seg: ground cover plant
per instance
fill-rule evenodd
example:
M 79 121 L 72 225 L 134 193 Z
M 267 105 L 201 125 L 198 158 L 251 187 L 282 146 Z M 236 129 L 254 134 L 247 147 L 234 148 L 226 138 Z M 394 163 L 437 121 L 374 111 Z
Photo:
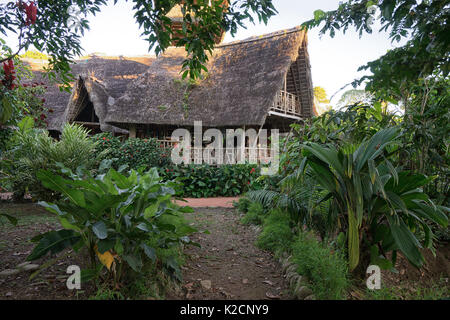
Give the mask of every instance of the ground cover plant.
M 176 278 L 181 279 L 180 270 L 175 257 L 163 257 L 157 255 L 157 249 L 170 247 L 181 244 L 192 244 L 188 235 L 197 230 L 182 221 L 182 213 L 192 209 L 178 207 L 170 201 L 175 192 L 173 182 L 161 183 L 156 168 L 146 172 L 133 170 L 125 174 L 112 169 L 94 177 L 87 172 L 74 174 L 69 168 L 64 168 L 65 176 L 55 174 L 50 171 L 42 170 L 38 172 L 38 177 L 46 188 L 59 192 L 64 196 L 58 203 L 40 202 L 47 210 L 57 215 L 63 229 L 51 231 L 38 236 L 31 240 L 37 244 L 27 259 L 33 261 L 49 253 L 56 254 L 70 247 L 77 252 L 83 248 L 87 250 L 90 261 L 90 268 L 83 270 L 83 280 L 93 280 L 110 283 L 112 289 L 117 289 L 130 283 L 151 264 L 160 265 Z M 102 273 L 102 269 L 108 272 Z

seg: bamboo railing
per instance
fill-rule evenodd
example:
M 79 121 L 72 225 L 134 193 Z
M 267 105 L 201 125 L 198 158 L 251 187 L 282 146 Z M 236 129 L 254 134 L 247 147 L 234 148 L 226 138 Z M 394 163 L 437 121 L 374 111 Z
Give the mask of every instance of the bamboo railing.
M 297 96 L 281 89 L 277 94 L 274 101 L 271 111 L 288 115 L 301 116 L 301 107 L 300 102 Z

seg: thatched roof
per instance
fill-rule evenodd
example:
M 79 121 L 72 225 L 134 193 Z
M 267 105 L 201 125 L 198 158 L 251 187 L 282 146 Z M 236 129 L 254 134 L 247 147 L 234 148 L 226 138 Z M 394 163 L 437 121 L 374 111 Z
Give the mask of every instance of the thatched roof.
M 75 77 L 75 83 L 73 83 L 73 88 L 81 88 L 81 85 L 85 85 L 89 95 L 89 99 L 94 100 L 93 102 L 101 122 L 106 115 L 106 111 L 105 106 L 114 99 L 118 98 L 123 95 L 126 90 L 129 83 L 138 78 L 139 75 L 146 71 L 155 58 L 149 56 L 137 57 L 106 57 L 91 56 L 87 59 L 79 60 L 71 66 L 72 70 L 71 72 Z M 24 59 L 25 63 L 31 66 L 34 76 L 33 81 L 42 82 L 47 85 L 47 91 L 44 96 L 46 103 L 46 107 L 53 109 L 53 113 L 48 114 L 49 128 L 47 129 L 60 131 L 63 124 L 70 119 L 67 117 L 71 114 L 72 108 L 67 108 L 74 95 L 75 90 L 70 93 L 59 90 L 59 85 L 50 83 L 47 79 L 43 77 L 42 67 L 46 65 L 45 61 L 29 59 Z M 111 126 L 103 128 L 107 131 L 111 130 Z
M 283 88 L 284 80 L 286 76 L 288 85 L 301 99 L 303 118 L 311 117 L 313 110 L 313 93 L 307 44 L 307 33 L 299 28 L 296 28 L 262 36 L 217 46 L 209 60 L 207 78 L 192 86 L 181 78 L 181 66 L 185 58 L 186 53 L 184 48 L 171 47 L 162 55 L 155 60 L 146 72 L 130 85 L 124 96 L 118 99 L 108 110 L 106 122 L 115 126 L 126 128 L 131 124 L 156 124 L 186 126 L 192 126 L 195 121 L 203 121 L 203 125 L 209 127 L 229 127 L 248 125 L 260 125 L 264 124 L 277 92 Z

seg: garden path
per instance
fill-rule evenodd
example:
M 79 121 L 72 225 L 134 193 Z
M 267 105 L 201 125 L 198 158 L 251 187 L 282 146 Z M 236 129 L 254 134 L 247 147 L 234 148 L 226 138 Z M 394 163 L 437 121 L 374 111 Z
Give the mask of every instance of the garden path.
M 187 218 L 191 220 L 193 225 L 200 230 L 208 230 L 210 234 L 198 233 L 193 236 L 193 241 L 198 242 L 201 248 L 191 246 L 185 251 L 187 255 L 186 264 L 182 267 L 183 279 L 182 289 L 179 293 L 168 294 L 168 299 L 206 300 L 215 299 L 259 300 L 264 299 L 289 299 L 288 286 L 282 275 L 281 267 L 271 254 L 257 248 L 254 244 L 257 237 L 257 231 L 253 228 L 239 224 L 240 216 L 237 210 L 228 208 L 197 208 L 194 213 L 188 214 Z

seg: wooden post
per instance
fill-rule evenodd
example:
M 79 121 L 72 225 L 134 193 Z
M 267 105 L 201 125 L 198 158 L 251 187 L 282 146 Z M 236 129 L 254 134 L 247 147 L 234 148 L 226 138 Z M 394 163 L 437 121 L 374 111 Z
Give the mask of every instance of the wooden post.
M 287 111 L 287 73 L 285 74 L 284 85 L 284 107 L 283 105 L 285 112 L 286 115 Z
M 241 152 L 241 156 L 245 164 L 246 156 L 246 151 L 245 153 L 246 147 L 246 127 L 244 124 L 243 128 L 242 139 Z
M 129 133 L 129 138 L 136 138 L 136 125 L 132 124 L 131 126 L 130 124 Z

